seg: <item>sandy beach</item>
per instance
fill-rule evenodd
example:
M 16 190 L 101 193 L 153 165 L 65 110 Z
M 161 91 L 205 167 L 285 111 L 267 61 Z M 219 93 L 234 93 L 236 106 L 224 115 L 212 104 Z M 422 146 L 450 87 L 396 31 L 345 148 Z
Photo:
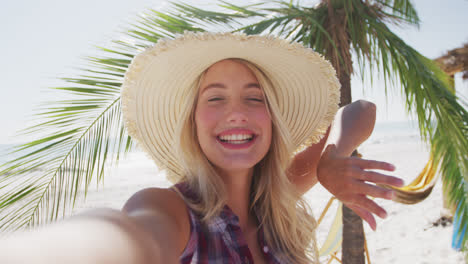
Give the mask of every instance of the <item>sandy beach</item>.
M 384 206 L 389 216 L 385 219 L 377 219 L 377 231 L 373 231 L 365 224 L 365 230 L 371 262 L 381 264 L 405 263 L 420 264 L 428 263 L 435 264 L 465 264 L 463 254 L 451 249 L 452 226 L 435 226 L 431 224 L 440 217 L 442 206 L 442 185 L 439 180 L 430 196 L 421 203 L 414 205 L 405 205 L 383 200 L 376 201 Z M 90 208 L 109 207 L 119 209 L 132 194 L 141 189 L 152 186 L 165 187 L 170 186 L 169 182 L 165 179 L 163 173 L 159 173 L 156 166 L 142 152 L 133 152 L 115 168 L 111 171 L 98 191 L 93 187 L 88 194 L 86 201 L 79 204 L 73 213 L 78 213 Z M 359 148 L 365 158 L 387 161 L 396 165 L 397 169 L 392 174 L 401 177 L 408 183 L 420 172 L 428 158 L 428 151 L 417 135 L 413 133 L 400 134 L 394 133 L 393 136 L 373 136 Z M 318 217 L 328 201 L 330 194 L 318 184 L 310 191 L 306 195 L 316 217 Z M 324 241 L 336 209 L 336 203 L 317 230 L 317 235 L 319 243 Z M 323 257 L 322 262 L 326 263 L 329 257 Z

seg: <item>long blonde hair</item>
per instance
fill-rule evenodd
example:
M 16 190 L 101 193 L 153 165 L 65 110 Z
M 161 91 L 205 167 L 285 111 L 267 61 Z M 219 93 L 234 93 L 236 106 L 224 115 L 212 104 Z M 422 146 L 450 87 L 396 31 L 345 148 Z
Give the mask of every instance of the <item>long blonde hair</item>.
M 273 86 L 265 74 L 257 67 L 248 61 L 240 59 L 232 59 L 248 67 L 255 75 L 265 94 L 267 105 L 272 121 L 272 139 L 269 151 L 263 159 L 255 166 L 250 195 L 250 210 L 255 211 L 264 230 L 265 240 L 274 250 L 276 256 L 288 262 L 297 263 L 318 263 L 318 253 L 315 241 L 316 222 L 310 213 L 310 209 L 286 174 L 287 169 L 291 161 L 293 149 L 288 130 L 280 117 Z M 198 194 L 198 201 L 186 200 L 189 207 L 203 215 L 203 221 L 208 221 L 213 217 L 219 214 L 227 200 L 224 183 L 202 151 L 197 138 L 195 121 L 194 117 L 198 92 L 205 71 L 194 84 L 194 98 L 193 105 L 189 106 L 178 130 L 179 140 L 177 149 L 185 174 L 182 180 L 187 182 L 192 190 Z

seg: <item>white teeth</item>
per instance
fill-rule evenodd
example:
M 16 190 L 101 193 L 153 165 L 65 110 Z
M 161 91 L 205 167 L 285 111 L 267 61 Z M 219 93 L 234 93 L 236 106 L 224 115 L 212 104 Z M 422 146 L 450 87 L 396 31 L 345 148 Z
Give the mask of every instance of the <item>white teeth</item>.
M 245 140 L 241 141 L 229 141 L 230 144 L 243 144 L 248 142 L 250 140 Z
M 224 141 L 242 141 L 249 140 L 253 138 L 253 135 L 243 134 L 230 134 L 232 135 L 228 135 L 220 136 L 219 138 Z

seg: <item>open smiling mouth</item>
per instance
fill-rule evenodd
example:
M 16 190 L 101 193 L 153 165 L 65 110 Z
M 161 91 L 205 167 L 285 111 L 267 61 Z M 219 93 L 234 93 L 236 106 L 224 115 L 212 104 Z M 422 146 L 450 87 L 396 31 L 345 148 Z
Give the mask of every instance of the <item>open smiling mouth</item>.
M 256 136 L 252 134 L 253 135 L 227 135 L 219 136 L 217 137 L 219 141 L 220 141 L 223 143 L 239 145 L 248 143 L 254 140 Z

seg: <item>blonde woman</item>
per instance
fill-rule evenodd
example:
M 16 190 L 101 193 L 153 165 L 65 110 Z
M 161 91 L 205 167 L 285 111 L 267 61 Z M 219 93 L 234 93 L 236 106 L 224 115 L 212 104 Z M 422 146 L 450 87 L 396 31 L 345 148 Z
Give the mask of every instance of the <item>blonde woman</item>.
M 10 263 L 21 263 L 27 259 L 14 251 L 20 243 L 32 252 L 33 263 L 237 263 L 318 263 L 315 235 L 316 224 L 302 195 L 319 181 L 331 192 L 353 209 L 375 229 L 374 213 L 385 218 L 385 211 L 365 195 L 389 199 L 393 193 L 365 182 L 401 185 L 400 179 L 367 170 L 372 169 L 392 170 L 392 164 L 348 157 L 352 151 L 371 134 L 375 117 L 375 106 L 367 102 L 356 102 L 338 111 L 339 83 L 330 64 L 314 52 L 298 44 L 271 37 L 213 33 L 194 34 L 188 33 L 173 40 L 162 41 L 135 57 L 126 75 L 122 92 L 123 111 L 129 133 L 176 185 L 169 189 L 147 188 L 133 195 L 126 203 L 121 212 L 108 209 L 96 210 L 61 223 L 32 233 L 20 235 L 0 244 L 7 254 L 1 256 Z M 34 252 L 34 244 L 47 238 L 48 242 L 41 245 L 54 253 Z M 65 241 L 73 235 L 73 248 Z

